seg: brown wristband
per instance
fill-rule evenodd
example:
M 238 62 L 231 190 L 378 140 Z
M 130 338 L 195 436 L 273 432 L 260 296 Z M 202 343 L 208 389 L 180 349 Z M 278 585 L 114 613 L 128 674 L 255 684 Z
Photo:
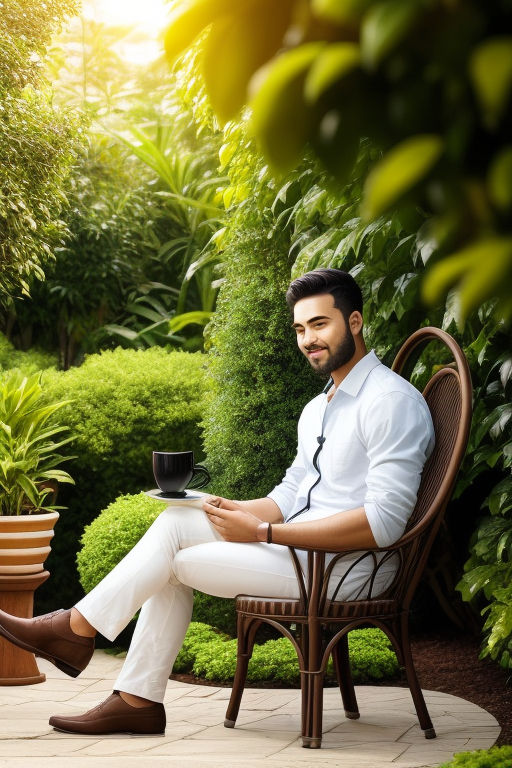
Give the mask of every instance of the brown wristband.
M 257 541 L 261 542 L 272 543 L 272 528 L 270 523 L 266 522 L 261 522 L 257 527 L 256 531 L 256 535 Z

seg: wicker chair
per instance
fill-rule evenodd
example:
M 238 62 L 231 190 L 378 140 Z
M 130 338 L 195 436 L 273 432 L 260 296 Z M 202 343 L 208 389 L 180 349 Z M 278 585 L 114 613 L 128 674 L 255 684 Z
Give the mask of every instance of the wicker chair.
M 262 598 L 242 595 L 237 597 L 238 645 L 237 668 L 225 722 L 225 727 L 234 727 L 239 709 L 256 632 L 262 622 L 270 624 L 291 641 L 297 653 L 301 672 L 302 712 L 302 739 L 304 747 L 320 748 L 322 738 L 323 681 L 328 659 L 332 655 L 346 717 L 352 719 L 360 718 L 350 669 L 348 651 L 348 633 L 360 625 L 371 625 L 381 628 L 388 636 L 405 671 L 420 724 L 426 738 L 435 738 L 435 733 L 416 674 L 411 653 L 408 629 L 409 608 L 454 486 L 457 473 L 465 452 L 470 427 L 472 388 L 467 362 L 458 345 L 447 333 L 435 328 L 423 328 L 414 333 L 404 344 L 398 353 L 392 367 L 399 374 L 410 373 L 426 343 L 432 340 L 444 341 L 455 361 L 439 369 L 428 382 L 423 393 L 432 414 L 436 437 L 435 447 L 424 468 L 415 508 L 402 538 L 390 547 L 363 552 L 357 561 L 371 558 L 373 571 L 365 598 L 345 602 L 336 600 L 336 592 L 329 597 L 333 585 L 328 583 L 334 566 L 346 552 L 337 552 L 326 568 L 326 550 L 308 550 L 307 579 L 303 575 L 295 549 L 289 547 L 298 580 L 300 599 Z M 377 571 L 391 556 L 399 563 L 392 583 L 383 593 L 373 596 L 372 589 Z

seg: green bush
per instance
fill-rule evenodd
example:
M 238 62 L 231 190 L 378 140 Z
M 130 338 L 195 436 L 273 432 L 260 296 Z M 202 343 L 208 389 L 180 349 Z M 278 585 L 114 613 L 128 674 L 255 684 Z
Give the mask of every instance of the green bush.
M 57 355 L 36 349 L 32 349 L 28 351 L 23 351 L 17 350 L 7 338 L 0 331 L 0 372 L 3 370 L 17 369 L 27 376 L 40 370 L 57 366 Z
M 302 406 L 323 386 L 314 376 L 297 350 L 289 314 L 285 302 L 285 293 L 290 277 L 288 254 L 289 240 L 278 233 L 272 238 L 268 237 L 269 221 L 255 209 L 254 214 L 247 205 L 240 227 L 234 229 L 224 252 L 225 264 L 225 280 L 219 292 L 216 313 L 209 329 L 209 369 L 213 382 L 213 391 L 208 400 L 205 422 L 205 448 L 212 477 L 212 485 L 218 493 L 236 498 L 254 498 L 268 493 L 281 478 L 295 455 L 297 422 Z
M 451 761 L 442 764 L 439 768 L 509 768 L 512 764 L 512 746 L 506 745 L 499 747 L 492 747 L 486 750 L 480 750 L 457 753 Z
M 133 495 L 123 495 L 113 502 L 95 519 L 87 526 L 80 540 L 82 546 L 77 555 L 77 563 L 80 582 L 85 592 L 89 592 L 130 551 L 165 507 L 162 503 L 152 499 L 143 493 Z M 232 636 L 236 629 L 236 617 L 233 600 L 228 600 L 195 592 L 193 618 L 198 623 L 196 633 L 188 636 L 187 642 L 200 643 L 213 639 L 222 630 Z M 181 663 L 188 659 L 186 642 L 180 654 Z M 210 630 L 207 624 L 213 625 L 217 630 Z M 210 631 L 206 633 L 205 626 Z
M 190 625 L 186 638 L 186 650 L 184 654 L 177 657 L 178 667 L 174 667 L 175 672 L 191 671 L 196 676 L 221 682 L 233 680 L 236 666 L 237 639 L 227 639 L 204 624 L 195 623 Z M 369 680 L 378 680 L 395 675 L 398 670 L 398 662 L 388 639 L 379 629 L 371 629 L 353 630 L 349 636 L 349 651 L 354 682 L 363 682 Z M 248 669 L 247 679 L 251 682 L 262 681 L 274 681 L 285 684 L 297 684 L 300 678 L 297 658 L 294 648 L 286 637 L 255 645 Z M 328 664 L 327 676 L 333 677 L 332 662 Z
M 202 622 L 210 625 L 226 633 L 232 637 L 236 635 L 236 620 L 235 601 L 232 599 L 226 599 L 213 596 L 199 592 L 195 592 L 194 603 L 193 617 L 196 622 Z
M 114 501 L 94 520 L 85 529 L 80 540 L 82 547 L 77 554 L 77 563 L 80 581 L 86 593 L 90 591 L 114 568 L 142 537 L 160 513 L 165 508 L 164 504 L 141 493 L 137 495 L 124 495 Z
M 81 595 L 74 562 L 79 540 L 85 525 L 91 522 L 101 510 L 121 494 L 135 493 L 155 485 L 152 473 L 152 450 L 194 450 L 197 461 L 202 458 L 199 422 L 201 418 L 204 390 L 203 355 L 154 348 L 143 351 L 117 349 L 89 356 L 81 367 L 63 371 L 46 371 L 43 380 L 48 400 L 71 400 L 72 404 L 62 410 L 62 422 L 71 428 L 76 437 L 73 448 L 78 458 L 69 464 L 69 470 L 76 482 L 74 489 L 61 489 L 59 501 L 70 508 L 61 517 L 48 565 L 52 574 L 51 585 L 38 590 L 38 606 L 55 607 L 55 601 L 65 605 L 76 601 Z M 47 595 L 50 603 L 44 604 Z
M 222 634 L 215 628 L 205 623 L 193 621 L 190 624 L 182 646 L 173 666 L 173 672 L 177 673 L 184 672 L 190 672 L 193 666 L 197 655 L 200 651 L 202 646 L 216 643 L 223 644 L 229 637 Z

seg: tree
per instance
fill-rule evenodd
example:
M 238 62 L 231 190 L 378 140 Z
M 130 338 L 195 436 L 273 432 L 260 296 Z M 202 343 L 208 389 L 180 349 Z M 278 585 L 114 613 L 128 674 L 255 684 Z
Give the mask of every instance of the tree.
M 53 257 L 53 250 L 61 241 L 66 229 L 59 216 L 66 201 L 63 186 L 81 139 L 81 123 L 68 113 L 53 107 L 50 93 L 41 74 L 48 44 L 66 17 L 76 9 L 76 0 L 4 0 L 0 17 L 0 41 L 2 52 L 0 68 L 0 303 L 6 304 L 12 296 L 20 292 L 28 294 L 30 276 L 43 277 L 43 268 Z

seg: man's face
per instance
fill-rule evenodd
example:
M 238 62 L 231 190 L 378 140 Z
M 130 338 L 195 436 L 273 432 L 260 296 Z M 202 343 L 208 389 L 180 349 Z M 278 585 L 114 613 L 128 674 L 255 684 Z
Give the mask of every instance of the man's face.
M 356 349 L 354 338 L 344 319 L 340 310 L 334 306 L 334 297 L 330 294 L 320 294 L 299 300 L 294 307 L 294 321 L 293 325 L 297 334 L 297 342 L 300 349 L 307 358 L 315 371 L 321 375 L 328 375 L 339 368 L 347 364 L 353 357 Z

